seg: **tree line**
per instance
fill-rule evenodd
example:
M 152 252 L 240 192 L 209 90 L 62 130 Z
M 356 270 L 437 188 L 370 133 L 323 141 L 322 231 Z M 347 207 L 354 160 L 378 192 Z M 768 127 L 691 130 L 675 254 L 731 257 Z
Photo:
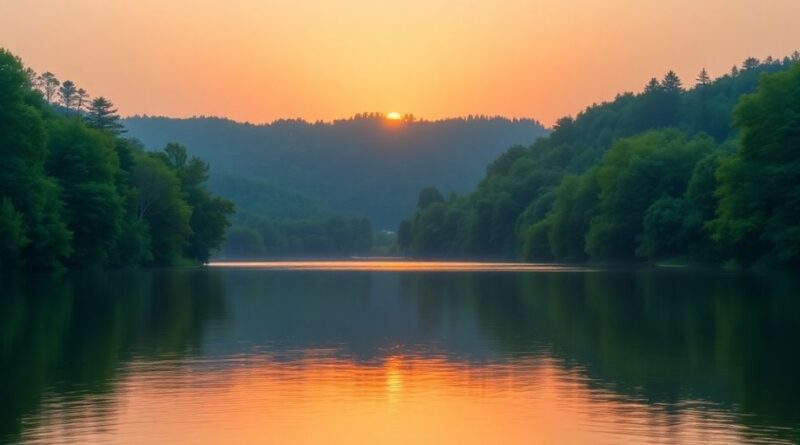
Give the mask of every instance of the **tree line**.
M 640 94 L 624 93 L 611 102 L 590 106 L 577 116 L 559 119 L 550 135 L 528 147 L 514 146 L 490 164 L 480 186 L 470 195 L 445 197 L 433 188 L 421 190 L 415 217 L 401 223 L 397 233 L 400 250 L 419 256 L 490 256 L 563 261 L 630 261 L 678 259 L 682 261 L 726 262 L 743 266 L 800 264 L 800 150 L 800 54 L 796 53 L 781 60 L 749 58 L 725 75 L 712 80 L 705 69 L 700 72 L 693 87 L 687 90 L 675 72 L 670 71 L 661 79 L 652 79 Z
M 301 120 L 281 120 L 266 124 L 246 124 L 218 118 L 196 118 L 132 117 L 124 120 L 128 133 L 144 141 L 147 146 L 158 147 L 170 141 L 178 141 L 190 147 L 193 153 L 212 163 L 215 174 L 208 184 L 211 191 L 233 200 L 237 209 L 236 221 L 251 216 L 279 221 L 297 221 L 326 218 L 332 215 L 366 216 L 377 229 L 392 229 L 414 209 L 414 194 L 422 187 L 431 183 L 447 191 L 467 192 L 477 185 L 487 164 L 511 145 L 531 142 L 547 132 L 534 120 L 516 120 L 493 117 L 478 117 L 429 121 L 407 116 L 399 121 L 389 121 L 383 113 L 361 113 L 351 118 L 327 122 L 309 122 Z
M 330 216 L 298 220 L 285 221 L 262 218 L 248 219 L 231 228 L 221 253 L 229 258 L 264 257 L 284 257 L 301 255 L 320 256 L 346 256 L 370 253 L 373 246 L 373 233 L 372 226 L 368 218 L 362 217 Z
M 209 164 L 196 157 L 189 157 L 184 146 L 169 143 L 161 152 L 148 152 L 138 140 L 122 137 L 124 129 L 113 103 L 101 96 L 89 101 L 87 93 L 70 81 L 61 82 L 50 72 L 39 75 L 24 67 L 20 59 L 4 49 L 0 50 L 0 268 L 22 267 L 35 268 L 154 265 L 168 265 L 188 261 L 204 262 L 223 242 L 228 220 L 234 209 L 232 202 L 208 193 Z
M 476 186 L 487 163 L 514 143 L 528 143 L 547 132 L 534 120 L 479 116 L 428 121 L 406 114 L 396 121 L 387 120 L 385 113 L 369 112 L 330 122 L 309 122 L 298 119 L 285 119 L 257 125 L 210 117 L 183 119 L 144 116 L 127 118 L 124 122 L 130 134 L 142 139 L 149 146 L 160 146 L 168 141 L 181 141 L 192 148 L 192 152 L 213 163 L 215 175 L 208 183 L 210 190 L 232 200 L 238 209 L 231 222 L 228 239 L 220 252 L 228 258 L 275 256 L 351 256 L 378 250 L 389 255 L 385 229 L 393 229 L 414 207 L 414 194 L 422 186 L 433 183 L 445 190 L 468 191 Z

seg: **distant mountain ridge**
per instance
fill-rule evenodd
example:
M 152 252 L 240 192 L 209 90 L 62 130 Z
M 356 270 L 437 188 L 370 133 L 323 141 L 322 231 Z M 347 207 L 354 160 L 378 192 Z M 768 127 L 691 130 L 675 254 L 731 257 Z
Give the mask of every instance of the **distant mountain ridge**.
M 258 218 L 288 220 L 317 217 L 328 214 L 356 215 L 369 217 L 377 229 L 394 229 L 402 218 L 415 208 L 416 191 L 423 187 L 434 186 L 445 192 L 465 193 L 471 191 L 486 173 L 486 165 L 511 146 L 531 143 L 548 131 L 534 120 L 482 116 L 431 121 L 417 121 L 407 117 L 401 121 L 390 121 L 375 112 L 329 123 L 282 120 L 268 124 L 256 125 L 211 117 L 178 118 L 156 117 L 131 117 L 123 120 L 129 135 L 139 139 L 148 147 L 159 148 L 172 141 L 187 145 L 190 154 L 201 157 L 212 165 L 210 187 L 214 192 L 232 199 L 237 205 L 239 220 Z

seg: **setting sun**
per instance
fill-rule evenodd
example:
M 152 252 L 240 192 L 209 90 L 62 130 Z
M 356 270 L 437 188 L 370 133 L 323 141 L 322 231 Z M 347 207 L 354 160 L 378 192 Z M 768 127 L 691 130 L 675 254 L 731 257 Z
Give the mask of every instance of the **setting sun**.
M 407 0 L 402 2 L 299 0 L 0 0 L 0 443 L 114 445 L 182 441 L 198 445 L 274 442 L 296 445 L 505 444 L 644 443 L 800 445 L 800 361 L 791 352 L 800 340 L 800 167 L 800 0 L 698 0 Z

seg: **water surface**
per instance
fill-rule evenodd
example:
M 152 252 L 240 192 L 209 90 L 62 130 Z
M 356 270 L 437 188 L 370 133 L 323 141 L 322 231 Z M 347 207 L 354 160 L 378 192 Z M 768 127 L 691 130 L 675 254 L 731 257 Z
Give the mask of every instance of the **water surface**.
M 794 443 L 800 441 L 800 361 L 796 358 L 800 335 L 800 284 L 791 277 L 681 270 L 592 270 L 562 266 L 440 264 L 318 263 L 240 264 L 194 270 L 88 273 L 2 277 L 0 308 L 0 442 L 41 444 L 92 443 L 288 444 L 529 443 Z

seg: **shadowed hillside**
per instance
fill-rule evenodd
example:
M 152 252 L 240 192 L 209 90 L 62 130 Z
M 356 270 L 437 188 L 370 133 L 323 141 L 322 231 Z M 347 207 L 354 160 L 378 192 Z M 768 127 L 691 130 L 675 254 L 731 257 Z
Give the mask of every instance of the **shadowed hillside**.
M 238 221 L 259 218 L 278 220 L 309 219 L 331 214 L 367 216 L 375 229 L 394 228 L 403 216 L 412 211 L 416 202 L 415 193 L 420 187 L 435 186 L 444 191 L 461 193 L 471 191 L 485 173 L 487 164 L 511 145 L 529 144 L 547 131 L 534 120 L 512 120 L 494 117 L 474 117 L 436 121 L 419 121 L 407 116 L 398 121 L 386 120 L 382 114 L 372 113 L 330 123 L 313 123 L 297 120 L 284 120 L 262 125 L 254 125 L 217 118 L 176 119 L 157 117 L 132 117 L 123 121 L 130 135 L 142 140 L 146 146 L 161 146 L 168 141 L 179 142 L 190 147 L 192 155 L 201 156 L 214 166 L 210 189 L 236 202 Z

